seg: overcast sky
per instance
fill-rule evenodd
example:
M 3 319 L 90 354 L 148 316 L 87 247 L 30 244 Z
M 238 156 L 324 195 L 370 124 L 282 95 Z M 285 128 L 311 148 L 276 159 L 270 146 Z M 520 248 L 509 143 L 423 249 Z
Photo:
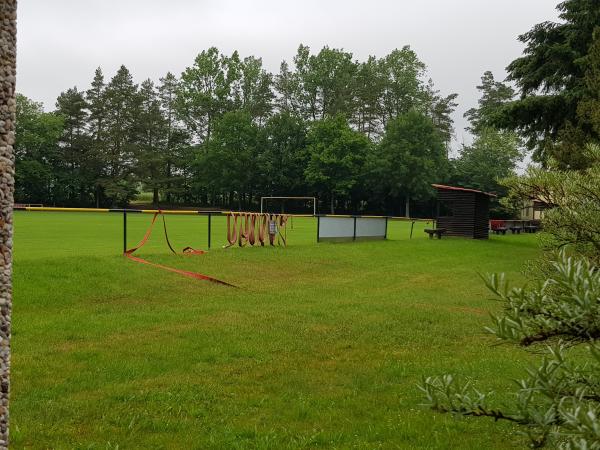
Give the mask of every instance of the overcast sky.
M 506 65 L 521 54 L 523 48 L 516 38 L 539 22 L 557 19 L 556 0 L 306 0 L 299 1 L 277 0 L 20 0 L 18 16 L 18 91 L 44 104 L 47 110 L 53 109 L 57 94 L 73 86 L 87 90 L 96 67 L 101 66 L 107 79 L 112 77 L 119 65 L 126 64 L 138 83 L 149 77 L 156 81 L 168 71 L 179 75 L 202 49 L 215 46 L 228 55 L 236 48 L 242 56 L 253 55 L 261 57 L 267 70 L 277 72 L 282 59 L 291 60 L 301 42 L 315 51 L 326 45 L 351 51 L 356 59 L 363 60 L 370 55 L 383 56 L 395 48 L 410 45 L 427 66 L 429 74 L 443 94 L 458 93 L 459 106 L 455 114 L 456 138 L 455 148 L 470 137 L 464 132 L 463 112 L 477 103 L 476 87 L 484 70 L 492 70 L 497 79 L 504 79 Z

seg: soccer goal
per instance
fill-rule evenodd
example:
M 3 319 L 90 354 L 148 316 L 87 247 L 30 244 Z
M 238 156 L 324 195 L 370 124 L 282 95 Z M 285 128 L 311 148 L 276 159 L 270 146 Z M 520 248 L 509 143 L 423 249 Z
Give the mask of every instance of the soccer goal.
M 278 196 L 270 196 L 268 197 L 261 197 L 260 208 L 260 213 L 291 213 L 299 211 L 310 212 L 315 217 L 317 213 L 317 198 L 315 197 Z

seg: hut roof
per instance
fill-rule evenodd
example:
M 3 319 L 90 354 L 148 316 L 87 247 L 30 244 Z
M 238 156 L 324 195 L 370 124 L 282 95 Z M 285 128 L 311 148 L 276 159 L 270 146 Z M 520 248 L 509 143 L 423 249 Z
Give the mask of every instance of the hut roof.
M 451 186 L 436 184 L 432 184 L 433 187 L 438 189 L 449 190 L 468 192 L 474 193 L 481 194 L 491 197 L 497 197 L 497 195 L 492 193 L 489 193 L 473 189 L 460 187 Z

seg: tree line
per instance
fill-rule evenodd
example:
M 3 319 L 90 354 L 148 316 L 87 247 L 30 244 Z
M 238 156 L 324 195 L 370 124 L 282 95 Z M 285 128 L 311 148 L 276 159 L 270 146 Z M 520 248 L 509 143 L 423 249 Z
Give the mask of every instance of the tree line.
M 255 208 L 261 195 L 314 195 L 323 201 L 322 210 L 362 212 L 369 211 L 410 214 L 410 201 L 425 201 L 432 197 L 431 183 L 450 180 L 468 185 L 478 166 L 488 168 L 490 164 L 479 160 L 500 153 L 490 148 L 502 140 L 504 164 L 493 165 L 505 176 L 515 167 L 515 141 L 508 141 L 499 131 L 477 125 L 477 115 L 485 116 L 490 103 L 508 101 L 502 94 L 506 86 L 487 74 L 481 87 L 483 104 L 471 112 L 475 130 L 483 136 L 463 154 L 468 156 L 460 165 L 448 158 L 457 94 L 441 95 L 427 75 L 425 65 L 408 45 L 381 58 L 370 57 L 365 61 L 355 61 L 351 52 L 325 47 L 315 54 L 301 44 L 291 64 L 283 60 L 277 75 L 266 71 L 259 57 L 242 57 L 236 52 L 226 56 L 213 47 L 200 53 L 178 78 L 169 72 L 156 83 L 149 79 L 138 85 L 124 65 L 109 80 L 98 67 L 87 91 L 73 87 L 58 95 L 54 112 L 44 112 L 42 105 L 21 95 L 17 97 L 16 198 L 18 202 L 79 206 L 123 206 L 143 192 L 151 192 L 154 205 L 180 204 L 243 209 Z M 495 180 L 480 174 L 480 188 L 491 189 L 498 186 Z

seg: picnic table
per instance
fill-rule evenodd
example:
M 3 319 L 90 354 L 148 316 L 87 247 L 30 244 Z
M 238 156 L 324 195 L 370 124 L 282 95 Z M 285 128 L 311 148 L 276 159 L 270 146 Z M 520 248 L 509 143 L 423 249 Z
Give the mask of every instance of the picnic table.
M 536 233 L 540 229 L 539 224 L 537 221 L 505 219 L 507 220 L 492 219 L 494 220 L 490 220 L 490 231 L 496 234 L 501 234 L 505 235 L 508 229 L 513 234 L 520 234 L 521 232 L 528 233 Z
M 505 235 L 507 230 L 506 223 L 504 220 L 491 220 L 490 223 L 490 227 L 492 231 L 493 232 L 498 235 L 501 234 Z

